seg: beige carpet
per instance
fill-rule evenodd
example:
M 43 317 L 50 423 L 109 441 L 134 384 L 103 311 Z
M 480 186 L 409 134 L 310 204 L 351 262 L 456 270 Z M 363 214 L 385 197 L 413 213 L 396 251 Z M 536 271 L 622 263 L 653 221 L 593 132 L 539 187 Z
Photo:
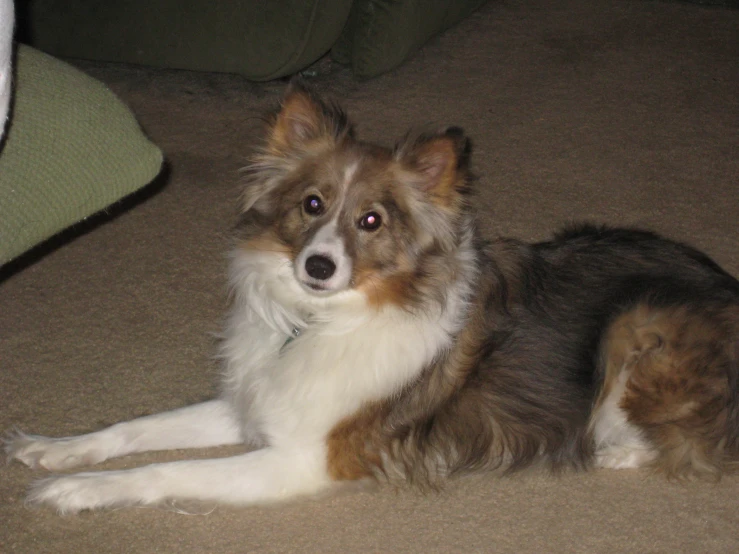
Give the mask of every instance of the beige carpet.
M 398 71 L 363 84 L 327 60 L 317 65 L 316 87 L 344 102 L 365 137 L 391 143 L 413 123 L 433 122 L 461 124 L 473 138 L 484 232 L 538 239 L 565 221 L 584 219 L 649 227 L 701 247 L 736 275 L 739 267 L 739 11 L 688 4 L 622 0 L 494 0 L 474 16 L 435 41 Z M 278 103 L 283 83 L 254 84 L 237 77 L 84 64 L 84 68 L 107 83 L 126 100 L 170 160 L 168 178 L 131 205 L 95 220 L 4 272 L 0 286 L 0 430 L 17 425 L 30 432 L 54 435 L 78 434 L 119 420 L 199 401 L 214 393 L 218 370 L 210 358 L 224 303 L 225 250 L 243 166 L 262 112 Z M 15 464 L 0 467 L 0 553 L 134 553 L 357 552 L 636 553 L 739 552 L 739 477 L 716 483 L 675 484 L 640 472 L 601 471 L 556 477 L 535 473 L 502 480 L 480 477 L 454 482 L 440 496 L 382 490 L 269 508 L 219 508 L 204 516 L 189 516 L 151 509 L 130 509 L 61 518 L 50 510 L 24 507 L 23 491 L 31 479 L 43 475 Z M 177 453 L 125 457 L 104 467 L 122 467 L 185 456 Z

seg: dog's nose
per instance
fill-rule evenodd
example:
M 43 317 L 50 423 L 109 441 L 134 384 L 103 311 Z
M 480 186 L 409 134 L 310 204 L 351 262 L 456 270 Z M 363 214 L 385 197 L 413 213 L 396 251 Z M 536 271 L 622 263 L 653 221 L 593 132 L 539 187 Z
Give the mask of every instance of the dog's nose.
M 319 255 L 312 255 L 305 261 L 305 269 L 309 276 L 321 280 L 325 280 L 330 278 L 334 273 L 336 269 L 335 263 L 327 257 Z

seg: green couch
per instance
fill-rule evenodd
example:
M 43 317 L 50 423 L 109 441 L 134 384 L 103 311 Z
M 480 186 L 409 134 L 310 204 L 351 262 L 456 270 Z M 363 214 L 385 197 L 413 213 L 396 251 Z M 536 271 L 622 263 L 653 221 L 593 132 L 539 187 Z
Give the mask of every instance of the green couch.
M 331 50 L 338 61 L 351 65 L 355 74 L 361 78 L 372 77 L 393 69 L 414 53 L 431 37 L 456 23 L 483 4 L 486 0 L 234 0 L 227 2 L 200 0 L 128 0 L 124 2 L 102 2 L 98 0 L 18 0 L 20 23 L 31 45 L 57 56 L 123 62 L 174 68 L 237 73 L 254 80 L 269 80 L 300 71 Z

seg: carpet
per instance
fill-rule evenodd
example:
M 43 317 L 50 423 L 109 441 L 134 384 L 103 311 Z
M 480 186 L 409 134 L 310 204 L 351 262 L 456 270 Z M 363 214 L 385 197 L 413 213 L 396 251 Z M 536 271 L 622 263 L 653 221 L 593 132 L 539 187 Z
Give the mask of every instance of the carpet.
M 364 138 L 391 144 L 413 124 L 459 124 L 472 136 L 482 230 L 486 236 L 511 235 L 530 240 L 543 239 L 563 223 L 582 220 L 646 227 L 700 247 L 736 276 L 739 270 L 739 11 L 691 4 L 626 0 L 494 0 L 456 27 L 434 40 L 400 69 L 367 82 L 355 81 L 348 70 L 325 58 L 310 71 L 316 89 L 342 102 Z M 251 83 L 237 76 L 82 63 L 81 68 L 104 82 L 128 104 L 169 162 L 165 175 L 145 191 L 61 235 L 0 272 L 0 430 L 16 425 L 29 432 L 57 436 L 83 433 L 122 420 L 203 400 L 215 394 L 219 368 L 213 359 L 214 341 L 226 303 L 226 253 L 247 157 L 257 137 L 263 112 L 277 106 L 285 82 Z M 30 480 L 44 475 L 14 463 L 0 468 L 0 551 L 11 553 L 243 553 L 314 552 L 679 553 L 739 551 L 739 477 L 729 477 L 717 483 L 673 483 L 641 471 L 600 471 L 552 476 L 534 471 L 504 479 L 481 476 L 456 480 L 438 495 L 383 489 L 271 507 L 218 508 L 206 515 L 183 515 L 156 509 L 128 509 L 61 517 L 49 509 L 25 507 L 22 496 Z M 100 468 L 118 468 L 187 457 L 187 452 L 135 455 L 105 463 Z M 228 455 L 225 447 L 196 455 Z

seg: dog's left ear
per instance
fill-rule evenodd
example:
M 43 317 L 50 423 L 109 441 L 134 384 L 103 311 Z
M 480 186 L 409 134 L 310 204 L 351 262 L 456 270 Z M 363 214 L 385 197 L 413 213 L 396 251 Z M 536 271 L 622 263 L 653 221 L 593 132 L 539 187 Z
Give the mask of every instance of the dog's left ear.
M 470 148 L 469 142 L 461 128 L 451 127 L 439 133 L 431 135 L 425 134 L 402 146 L 398 151 L 398 156 L 405 167 L 414 173 L 413 183 L 416 187 L 429 194 L 433 200 L 449 207 L 457 197 L 467 189 L 467 165 Z

